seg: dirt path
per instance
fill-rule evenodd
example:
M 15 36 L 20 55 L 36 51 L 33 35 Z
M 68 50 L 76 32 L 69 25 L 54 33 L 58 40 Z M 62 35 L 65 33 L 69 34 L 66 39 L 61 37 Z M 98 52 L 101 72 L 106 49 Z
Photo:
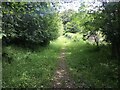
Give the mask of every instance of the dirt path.
M 63 47 L 59 58 L 58 65 L 58 66 L 54 75 L 53 84 L 53 88 L 75 88 L 75 84 L 73 80 L 71 80 L 70 75 L 69 76 L 67 65 L 65 61 L 66 60 L 65 57 L 65 53 L 66 55 L 65 50 L 65 46 L 64 49 Z

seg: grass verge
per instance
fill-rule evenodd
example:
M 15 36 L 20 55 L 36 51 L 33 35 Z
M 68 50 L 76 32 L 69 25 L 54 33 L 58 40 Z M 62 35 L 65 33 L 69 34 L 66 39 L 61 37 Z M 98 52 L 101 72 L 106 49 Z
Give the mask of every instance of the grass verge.
M 97 51 L 95 46 L 86 44 L 82 41 L 78 42 L 75 42 L 70 44 L 67 49 L 67 63 L 70 71 L 71 77 L 75 80 L 77 88 L 78 87 L 84 87 L 89 88 L 87 87 L 98 88 L 102 88 L 106 87 L 107 88 L 117 88 L 118 86 L 118 60 L 112 59 L 110 57 L 110 51 L 108 47 L 106 46 L 101 47 L 99 51 Z
M 3 58 L 2 72 L 3 74 L 2 80 L 3 88 L 36 88 L 44 88 L 51 87 L 51 79 L 53 78 L 53 74 L 55 71 L 56 66 L 61 47 L 57 40 L 56 42 L 51 42 L 51 44 L 49 46 L 45 47 L 39 47 L 36 51 L 32 51 L 28 49 L 21 48 L 17 46 L 13 45 L 8 46 L 4 48 L 4 51 L 10 56 L 6 58 Z M 8 64 L 7 59 L 9 59 L 11 60 Z

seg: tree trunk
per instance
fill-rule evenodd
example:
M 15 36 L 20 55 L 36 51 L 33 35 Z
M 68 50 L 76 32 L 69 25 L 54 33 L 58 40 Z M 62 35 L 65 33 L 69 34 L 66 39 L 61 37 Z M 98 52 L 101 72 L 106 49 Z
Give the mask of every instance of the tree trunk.
M 112 56 L 118 59 L 120 58 L 120 55 L 119 57 L 120 53 L 120 44 L 116 42 L 112 42 Z
M 118 42 L 117 45 L 117 56 L 119 60 L 120 58 L 120 42 Z
M 94 36 L 94 39 L 97 46 L 99 49 L 99 41 L 97 36 Z

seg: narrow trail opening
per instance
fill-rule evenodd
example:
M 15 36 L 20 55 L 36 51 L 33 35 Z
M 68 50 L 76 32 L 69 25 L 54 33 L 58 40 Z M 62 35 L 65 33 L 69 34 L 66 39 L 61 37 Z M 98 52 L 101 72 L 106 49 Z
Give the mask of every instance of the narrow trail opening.
M 65 59 L 66 61 L 65 57 L 66 53 L 65 52 L 65 46 L 64 46 L 61 51 L 60 55 L 58 59 L 60 59 L 58 61 L 58 65 L 56 71 L 54 75 L 53 82 L 53 87 L 56 88 L 75 88 L 75 83 L 74 82 L 70 77 L 67 66 Z

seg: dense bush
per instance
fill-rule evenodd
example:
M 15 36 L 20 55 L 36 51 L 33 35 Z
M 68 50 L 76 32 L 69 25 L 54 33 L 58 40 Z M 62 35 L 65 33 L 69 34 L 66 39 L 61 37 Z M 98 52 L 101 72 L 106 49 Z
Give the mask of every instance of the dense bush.
M 60 28 L 60 24 L 61 24 L 59 16 L 54 12 L 50 13 L 50 11 L 49 11 L 51 7 L 50 7 L 49 3 L 25 3 L 21 2 L 17 3 L 11 2 L 12 3 L 4 2 L 2 4 L 2 9 L 3 15 L 2 19 L 3 25 L 2 24 L 3 34 L 3 43 L 20 43 L 29 44 L 27 43 L 36 44 L 34 43 L 44 45 L 48 44 L 51 40 L 52 40 L 57 38 L 59 34 L 58 35 L 58 31 Z

